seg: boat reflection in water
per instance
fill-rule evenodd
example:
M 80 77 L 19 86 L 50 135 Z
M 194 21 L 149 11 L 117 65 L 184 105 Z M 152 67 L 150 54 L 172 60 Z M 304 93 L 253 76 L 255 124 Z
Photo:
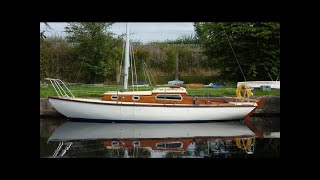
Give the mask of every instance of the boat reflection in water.
M 127 158 L 166 158 L 173 157 L 192 158 L 215 157 L 243 157 L 254 153 L 255 135 L 246 125 L 241 122 L 216 122 L 212 123 L 186 124 L 111 124 L 93 123 L 67 122 L 58 128 L 49 139 L 47 143 L 56 142 L 60 142 L 52 157 L 88 157 Z

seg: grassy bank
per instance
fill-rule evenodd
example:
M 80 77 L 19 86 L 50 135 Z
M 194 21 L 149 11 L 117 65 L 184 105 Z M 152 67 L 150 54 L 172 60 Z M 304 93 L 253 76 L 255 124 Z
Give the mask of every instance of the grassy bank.
M 116 91 L 121 89 L 123 87 L 117 86 L 110 86 L 96 87 L 74 86 L 69 87 L 69 88 L 76 97 L 102 97 L 103 93 L 107 91 Z M 235 87 L 210 88 L 188 87 L 187 87 L 188 94 L 191 96 L 235 96 Z M 57 95 L 55 91 L 51 85 L 49 85 L 48 88 L 40 88 L 40 97 L 56 96 Z M 253 90 L 254 95 L 257 96 L 262 96 L 269 95 L 280 96 L 280 90 L 265 91 L 257 90 Z M 139 90 L 151 90 L 154 88 L 152 87 L 140 87 Z M 132 90 L 132 88 L 129 89 Z

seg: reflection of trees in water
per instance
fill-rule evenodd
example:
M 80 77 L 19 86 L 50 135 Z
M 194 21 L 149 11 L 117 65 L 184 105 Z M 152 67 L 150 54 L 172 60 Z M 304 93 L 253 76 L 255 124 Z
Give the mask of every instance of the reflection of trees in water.
M 101 158 L 105 157 L 105 147 L 103 146 L 102 145 L 100 141 L 80 140 L 82 141 L 74 141 L 73 144 L 66 154 L 65 156 L 71 157 L 82 158 Z
M 105 150 L 107 159 L 108 158 L 148 158 L 152 155 L 151 154 L 148 149 L 144 148 L 137 148 L 139 147 L 133 148 L 133 147 L 131 148 L 123 148 L 111 149 L 107 149 Z
M 264 133 L 273 132 L 279 132 L 280 130 L 280 117 L 250 117 L 249 120 L 255 128 L 256 128 L 260 131 Z
M 60 126 L 67 121 L 65 120 L 67 119 L 61 118 L 52 119 L 48 118 L 40 118 L 40 136 L 43 137 L 47 137 L 47 140 L 55 130 L 56 128 Z
M 49 157 L 53 154 L 57 147 L 59 143 L 60 142 L 50 142 L 48 145 L 47 142 L 49 138 L 55 130 L 58 127 L 63 124 L 66 120 L 67 119 L 61 118 L 53 118 L 55 119 L 49 118 L 40 118 L 40 157 Z
M 224 140 L 220 139 L 215 141 L 197 141 L 194 149 L 188 151 L 174 152 L 167 152 L 164 158 L 202 157 L 209 158 L 230 158 L 258 157 L 280 157 L 280 139 L 269 139 L 257 138 L 255 142 L 255 149 L 253 154 L 247 154 L 245 150 L 238 147 L 237 146 L 235 141 L 228 140 Z M 104 145 L 102 140 L 82 140 L 80 141 L 73 141 L 73 144 L 64 156 L 64 157 L 77 158 L 145 158 L 151 158 L 151 153 L 149 148 L 136 147 L 124 148 L 119 148 L 107 149 Z M 47 138 L 40 137 L 40 157 L 48 157 L 52 155 L 60 142 L 51 142 L 47 145 Z
M 215 140 L 217 141 L 199 142 L 197 144 L 197 146 L 195 151 L 195 155 L 198 156 L 206 157 L 211 158 L 217 158 L 236 157 L 244 157 L 247 155 L 245 151 L 243 149 L 239 149 L 235 144 L 233 141 L 229 140 Z
M 136 148 L 131 147 L 133 148 L 128 148 L 128 154 L 130 157 L 139 158 L 147 158 L 151 157 L 151 155 L 150 151 L 146 148 L 134 147 Z
M 213 143 L 209 144 L 209 149 L 207 143 L 201 143 L 201 144 L 197 150 L 198 152 L 202 152 L 204 156 L 204 157 L 217 158 L 226 158 L 224 157 L 233 158 L 243 158 L 264 157 L 280 157 L 280 139 L 278 138 L 258 138 L 255 140 L 254 149 L 254 153 L 252 154 L 247 154 L 245 150 L 238 147 L 237 147 L 235 142 L 232 142 L 220 141 Z
M 165 158 L 180 158 L 184 156 L 185 155 L 187 155 L 187 152 L 167 152 L 167 155 L 166 153 Z
M 73 144 L 65 156 L 69 157 L 84 158 L 124 158 L 128 157 L 132 158 L 147 158 L 151 156 L 150 151 L 149 153 L 148 149 L 142 148 L 119 148 L 107 149 L 100 140 L 87 140 L 85 141 L 79 141 L 73 142 Z
M 255 148 L 254 157 L 274 157 L 279 158 L 280 156 L 280 138 L 258 138 L 256 142 Z
M 59 143 L 57 142 L 52 142 L 48 144 L 47 143 L 48 138 L 46 137 L 40 136 L 40 157 L 48 157 L 52 156 L 52 155 L 56 149 Z

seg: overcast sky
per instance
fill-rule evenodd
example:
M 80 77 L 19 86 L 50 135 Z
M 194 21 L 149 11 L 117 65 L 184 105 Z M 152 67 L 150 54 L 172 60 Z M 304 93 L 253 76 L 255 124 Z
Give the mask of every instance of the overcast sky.
M 182 23 L 130 23 L 130 32 L 132 33 L 131 38 L 133 40 L 139 40 L 144 43 L 152 41 L 161 41 L 169 39 L 169 40 L 173 40 L 185 35 L 187 36 L 194 35 L 194 28 L 192 22 L 188 23 Z M 46 36 L 56 35 L 59 36 L 65 36 L 64 28 L 68 23 L 48 23 L 53 30 L 47 29 L 48 32 L 45 33 Z M 114 33 L 119 35 L 125 33 L 126 26 L 125 23 L 114 23 L 110 29 L 110 31 Z M 40 23 L 40 30 L 46 30 L 44 23 Z

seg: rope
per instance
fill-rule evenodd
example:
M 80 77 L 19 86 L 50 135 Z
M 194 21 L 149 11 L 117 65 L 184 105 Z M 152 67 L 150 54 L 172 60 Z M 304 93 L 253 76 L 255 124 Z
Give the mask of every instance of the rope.
M 231 48 L 236 60 L 238 64 L 240 69 L 245 81 L 246 81 L 246 79 L 241 67 L 239 62 L 234 51 L 232 46 L 229 40 L 229 38 L 227 34 L 223 25 L 222 23 L 222 27 L 225 33 L 229 44 Z

